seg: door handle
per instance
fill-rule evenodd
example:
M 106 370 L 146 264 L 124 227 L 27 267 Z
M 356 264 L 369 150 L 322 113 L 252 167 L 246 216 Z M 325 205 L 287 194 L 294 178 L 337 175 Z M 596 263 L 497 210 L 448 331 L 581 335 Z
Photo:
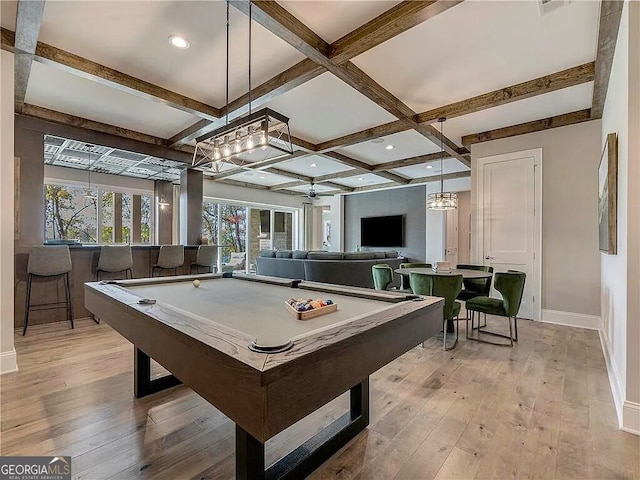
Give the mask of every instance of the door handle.
M 489 260 L 494 258 L 488 255 L 484 257 L 486 258 L 484 259 Z

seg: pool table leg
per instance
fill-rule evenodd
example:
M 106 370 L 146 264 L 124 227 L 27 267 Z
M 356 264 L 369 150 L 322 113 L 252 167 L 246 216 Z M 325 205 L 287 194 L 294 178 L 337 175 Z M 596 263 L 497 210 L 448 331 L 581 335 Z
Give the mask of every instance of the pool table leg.
M 290 453 L 269 467 L 265 469 L 265 451 L 264 444 L 236 425 L 236 480 L 270 479 L 296 479 L 306 477 L 345 445 L 360 432 L 365 429 L 369 422 L 369 377 L 350 389 L 350 411 Z
M 182 382 L 173 375 L 167 375 L 155 379 L 151 379 L 151 358 L 141 350 L 136 347 L 134 355 L 134 394 L 136 398 L 141 398 L 181 384 Z

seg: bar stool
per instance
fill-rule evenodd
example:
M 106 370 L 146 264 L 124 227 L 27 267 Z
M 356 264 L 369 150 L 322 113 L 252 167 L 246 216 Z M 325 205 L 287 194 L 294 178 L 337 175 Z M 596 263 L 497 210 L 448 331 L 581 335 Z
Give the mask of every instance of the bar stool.
M 217 259 L 217 246 L 213 245 L 200 245 L 197 250 L 196 261 L 191 263 L 190 268 L 190 273 L 193 273 L 194 267 L 196 268 L 196 272 L 199 272 L 200 267 L 207 268 L 209 273 L 213 273 L 214 264 L 216 263 Z
M 104 245 L 101 248 L 98 264 L 96 271 L 96 280 L 102 280 L 102 273 L 112 273 L 112 274 L 124 272 L 125 274 L 125 279 L 130 277 L 133 278 L 132 271 L 133 263 L 131 247 L 130 245 Z
M 44 310 L 58 308 L 65 304 L 67 311 L 67 319 L 71 324 L 71 328 L 74 328 L 72 298 L 69 277 L 69 273 L 72 269 L 72 265 L 69 248 L 67 245 L 61 246 L 45 246 L 32 248 L 29 255 L 27 270 L 28 276 L 26 297 L 24 319 L 23 336 L 26 334 L 30 310 Z M 35 304 L 31 304 L 31 298 L 32 282 L 34 278 L 42 278 L 59 280 L 60 276 L 64 279 L 65 295 L 65 301 L 61 302 L 54 302 Z
M 177 268 L 182 266 L 184 263 L 184 245 L 162 245 L 160 248 L 157 263 L 152 266 L 152 276 L 154 278 L 156 269 L 165 270 L 173 270 L 175 275 L 177 275 Z

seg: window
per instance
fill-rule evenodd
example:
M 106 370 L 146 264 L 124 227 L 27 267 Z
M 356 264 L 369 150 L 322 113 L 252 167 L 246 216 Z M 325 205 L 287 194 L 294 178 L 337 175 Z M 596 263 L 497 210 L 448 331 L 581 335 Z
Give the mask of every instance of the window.
M 139 243 L 148 244 L 152 242 L 152 195 L 146 193 L 117 191 L 100 187 L 93 188 L 90 192 L 85 188 L 61 184 L 47 183 L 45 187 L 45 241 L 55 239 L 77 240 L 83 243 L 107 244 L 112 243 Z
M 97 189 L 90 190 L 63 185 L 45 185 L 45 240 L 59 239 L 70 240 L 77 240 L 84 243 L 96 243 L 97 221 Z

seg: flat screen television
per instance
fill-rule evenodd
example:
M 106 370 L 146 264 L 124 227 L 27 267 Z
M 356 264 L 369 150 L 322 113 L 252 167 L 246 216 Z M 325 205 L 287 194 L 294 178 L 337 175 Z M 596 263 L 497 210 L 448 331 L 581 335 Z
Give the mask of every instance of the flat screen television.
M 361 246 L 366 247 L 404 247 L 404 215 L 395 215 L 393 216 L 371 217 L 361 218 Z

